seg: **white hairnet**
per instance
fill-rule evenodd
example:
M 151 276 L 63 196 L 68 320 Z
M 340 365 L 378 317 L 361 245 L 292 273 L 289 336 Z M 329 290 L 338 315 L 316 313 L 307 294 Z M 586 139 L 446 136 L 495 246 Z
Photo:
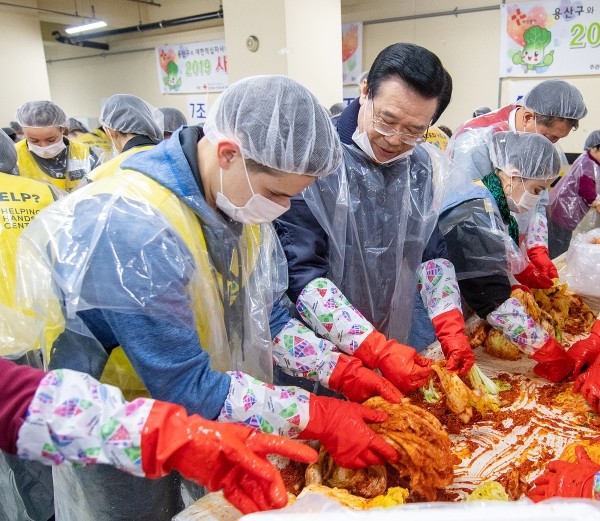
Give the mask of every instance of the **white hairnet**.
M 125 134 L 133 134 L 146 136 L 156 141 L 162 141 L 163 137 L 163 118 L 162 113 L 137 96 L 125 94 L 115 94 L 106 100 L 101 110 L 99 121 L 101 125 Z
M 600 130 L 595 130 L 590 133 L 586 139 L 584 146 L 584 151 L 588 151 L 593 148 L 600 146 Z
M 17 172 L 16 168 L 17 164 L 17 153 L 14 142 L 11 139 L 4 131 L 0 129 L 0 172 L 13 174 Z
M 164 120 L 164 132 L 168 132 L 172 133 L 180 127 L 187 125 L 187 121 L 185 115 L 180 111 L 174 108 L 166 107 L 157 109 L 163 114 Z
M 297 82 L 284 76 L 254 76 L 234 83 L 221 94 L 209 111 L 204 128 L 205 136 L 214 143 L 221 139 L 233 139 L 240 145 L 243 155 L 262 165 L 284 172 L 320 176 L 327 175 L 339 165 L 342 155 L 340 141 L 326 110 L 308 90 Z
M 52 102 L 43 100 L 45 101 L 35 101 L 27 102 L 18 109 L 16 115 L 17 123 L 22 127 L 62 127 L 67 128 L 67 119 L 66 115 L 62 109 Z
M 561 165 L 560 157 L 555 147 L 545 136 L 536 133 L 516 132 L 497 132 L 491 137 L 490 158 L 494 166 L 510 176 L 516 176 L 528 179 L 550 179 L 558 177 Z
M 542 82 L 531 90 L 523 97 L 522 102 L 523 107 L 527 108 L 541 115 L 579 120 L 583 118 L 587 113 L 587 109 L 584 102 L 583 97 L 577 88 L 566 81 L 555 79 L 551 79 Z

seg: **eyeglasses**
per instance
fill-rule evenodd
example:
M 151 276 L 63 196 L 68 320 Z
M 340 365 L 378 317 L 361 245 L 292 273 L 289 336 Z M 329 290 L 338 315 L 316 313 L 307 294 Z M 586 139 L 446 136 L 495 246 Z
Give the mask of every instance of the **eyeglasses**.
M 380 134 L 388 137 L 398 135 L 403 143 L 413 146 L 424 142 L 429 126 L 423 134 L 419 135 L 411 134 L 412 133 L 398 131 L 394 126 L 387 123 L 380 117 L 375 115 L 374 101 L 372 98 L 372 111 L 373 115 L 372 117 L 373 129 Z

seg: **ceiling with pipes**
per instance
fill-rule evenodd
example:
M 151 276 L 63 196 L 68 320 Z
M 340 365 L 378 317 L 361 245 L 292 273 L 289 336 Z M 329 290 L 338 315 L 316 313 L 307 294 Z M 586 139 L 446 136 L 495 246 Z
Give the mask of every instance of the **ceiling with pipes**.
M 94 18 L 104 20 L 107 24 L 106 30 L 130 26 L 146 24 L 168 19 L 172 19 L 191 16 L 220 10 L 221 0 L 0 0 L 0 14 L 5 10 L 28 13 L 39 18 L 41 23 L 44 41 L 49 43 L 53 42 L 52 32 L 57 31 L 64 33 L 65 28 L 74 25 L 81 21 Z M 342 11 L 351 9 L 361 3 L 373 5 L 378 3 L 378 0 L 371 0 L 367 2 L 360 0 L 341 0 Z M 198 22 L 198 27 L 208 27 L 222 25 L 222 20 Z M 405 0 L 398 3 L 410 3 Z M 161 30 L 168 33 L 169 29 Z
M 103 20 L 108 25 L 99 31 L 152 24 L 165 20 L 180 19 L 220 10 L 221 0 L 30 0 L 0 0 L 0 17 L 3 10 L 26 13 L 39 19 L 42 35 L 45 45 L 60 45 L 52 34 L 58 32 L 64 35 L 67 27 L 79 25 L 92 19 Z M 197 22 L 188 26 L 187 30 L 223 25 L 223 19 L 216 19 Z M 178 27 L 157 29 L 164 34 L 180 31 Z M 125 37 L 116 35 L 102 39 L 107 42 Z M 125 36 L 129 39 L 136 36 L 134 32 Z
M 104 20 L 108 26 L 98 31 L 113 31 L 118 34 L 110 34 L 98 40 L 107 44 L 115 43 L 121 40 L 130 41 L 150 35 L 177 33 L 183 29 L 179 26 L 163 27 L 151 27 L 161 21 L 185 19 L 186 31 L 204 28 L 223 26 L 223 19 L 218 17 L 201 21 L 194 21 L 198 15 L 214 13 L 220 10 L 222 0 L 0 0 L 0 17 L 4 11 L 26 13 L 39 19 L 44 46 L 63 46 L 57 40 L 56 34 L 66 35 L 65 28 L 94 19 Z M 423 2 L 416 0 L 341 0 L 342 21 L 384 19 L 449 8 L 447 0 L 430 0 Z M 117 30 L 123 28 L 132 29 L 137 26 L 149 26 L 141 32 L 132 30 L 120 35 Z M 468 0 L 470 8 L 478 4 L 491 4 L 490 0 Z M 459 8 L 466 0 L 456 0 L 452 5 Z

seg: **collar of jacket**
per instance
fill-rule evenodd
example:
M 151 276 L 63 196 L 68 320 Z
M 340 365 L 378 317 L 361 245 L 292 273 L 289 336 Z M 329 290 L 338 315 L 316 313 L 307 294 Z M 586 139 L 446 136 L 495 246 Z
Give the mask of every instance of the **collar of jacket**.
M 354 144 L 352 137 L 357 127 L 358 115 L 360 108 L 359 98 L 357 98 L 349 104 L 339 116 L 338 118 L 333 120 L 334 126 L 336 126 L 341 142 L 345 144 Z
M 136 135 L 128 141 L 124 146 L 122 152 L 126 152 L 126 151 L 136 147 L 155 145 L 158 143 L 147 136 L 140 135 Z

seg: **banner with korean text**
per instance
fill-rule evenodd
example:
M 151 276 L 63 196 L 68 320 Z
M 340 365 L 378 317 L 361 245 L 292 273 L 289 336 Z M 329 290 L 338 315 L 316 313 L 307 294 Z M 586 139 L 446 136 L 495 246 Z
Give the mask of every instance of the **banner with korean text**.
M 222 91 L 228 86 L 227 59 L 224 39 L 203 42 L 157 47 L 156 54 L 160 93 L 164 94 L 209 92 Z
M 501 36 L 500 77 L 528 77 L 588 75 L 600 74 L 600 0 L 541 0 L 524 2 L 508 2 L 501 5 Z

